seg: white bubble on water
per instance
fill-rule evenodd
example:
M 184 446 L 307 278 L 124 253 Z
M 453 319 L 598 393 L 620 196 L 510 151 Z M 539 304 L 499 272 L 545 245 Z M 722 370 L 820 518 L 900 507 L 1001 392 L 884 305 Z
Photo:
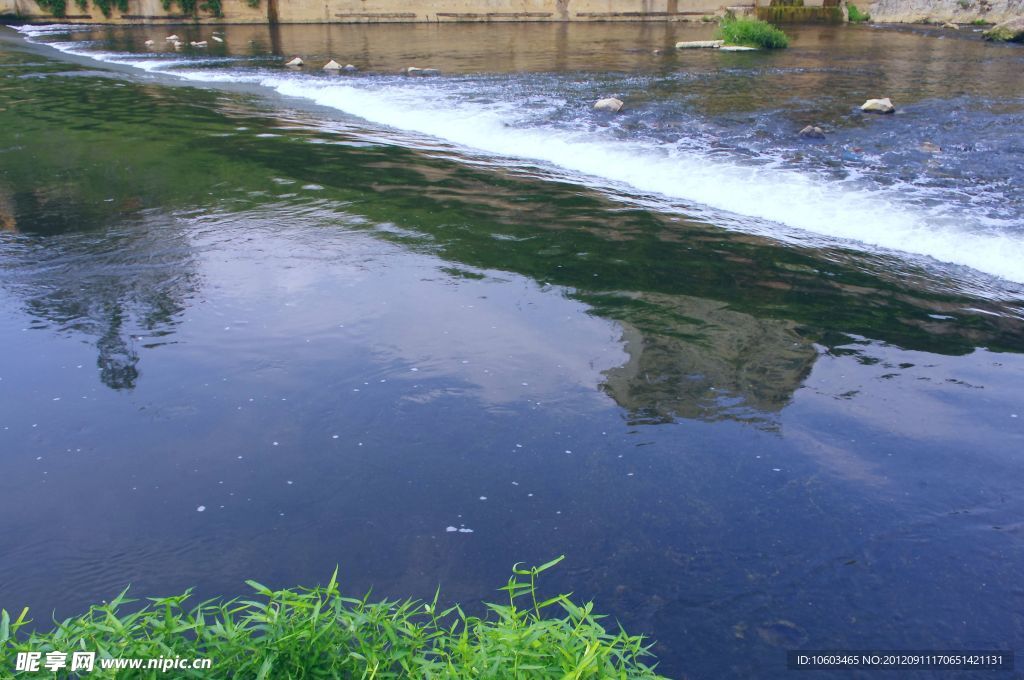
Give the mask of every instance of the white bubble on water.
M 196 509 L 197 512 L 203 512 L 206 510 L 206 506 L 202 505 L 199 505 Z
M 454 526 L 447 526 L 445 531 L 449 533 L 453 532 L 457 532 L 458 528 Z

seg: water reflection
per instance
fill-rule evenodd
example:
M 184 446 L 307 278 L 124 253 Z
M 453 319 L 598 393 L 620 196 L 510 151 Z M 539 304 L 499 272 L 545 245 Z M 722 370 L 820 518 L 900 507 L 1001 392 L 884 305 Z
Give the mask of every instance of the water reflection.
M 670 422 L 679 418 L 706 420 L 735 419 L 775 428 L 775 417 L 802 384 L 818 355 L 811 342 L 800 335 L 792 322 L 755 317 L 730 310 L 725 303 L 705 299 L 652 294 L 629 295 L 632 309 L 621 322 L 624 329 L 623 339 L 630 358 L 626 364 L 606 372 L 605 389 L 629 414 L 632 424 Z

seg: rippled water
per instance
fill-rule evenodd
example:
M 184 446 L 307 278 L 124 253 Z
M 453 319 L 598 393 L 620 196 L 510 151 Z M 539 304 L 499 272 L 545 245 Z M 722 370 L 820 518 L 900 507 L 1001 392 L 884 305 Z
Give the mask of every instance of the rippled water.
M 351 590 L 428 597 L 439 582 L 449 597 L 472 604 L 493 597 L 511 563 L 568 555 L 549 588 L 573 590 L 636 631 L 654 636 L 663 671 L 674 677 L 784 677 L 786 648 L 1015 648 L 1024 633 L 1022 501 L 1021 210 L 1021 49 L 984 45 L 973 36 L 849 28 L 798 29 L 792 50 L 772 55 L 650 53 L 705 29 L 662 26 L 229 27 L 207 54 L 145 51 L 154 29 L 31 29 L 32 39 L 57 44 L 65 56 L 6 34 L 0 48 L 0 331 L 6 350 L 0 368 L 0 606 L 68 615 L 130 583 L 141 593 L 161 594 L 197 585 L 201 596 L 237 593 L 245 577 L 277 585 L 317 582 L 338 564 Z M 361 67 L 355 76 L 285 70 L 282 55 L 318 64 L 329 56 Z M 855 106 L 875 94 L 894 97 L 901 114 L 870 119 Z M 593 98 L 621 95 L 630 107 L 618 118 L 589 111 Z M 826 141 L 802 141 L 795 133 L 808 122 L 827 127 Z M 434 78 L 395 75 L 410 65 L 442 69 Z M 174 28 L 185 39 L 207 38 L 208 29 Z
M 157 29 L 123 29 L 91 33 L 51 27 L 24 30 L 72 52 L 196 81 L 250 83 L 387 126 L 485 153 L 493 163 L 538 163 L 577 182 L 628 194 L 748 232 L 828 243 L 835 239 L 855 248 L 899 252 L 926 266 L 959 265 L 1024 284 L 1024 196 L 1019 182 L 1022 150 L 1016 131 L 1024 121 L 1024 99 L 1018 78 L 1024 59 L 1019 49 L 987 46 L 973 33 L 932 36 L 846 27 L 798 29 L 796 49 L 778 54 L 721 54 L 713 51 L 669 49 L 677 39 L 708 38 L 713 28 L 660 27 L 524 26 L 502 29 L 497 43 L 488 27 L 463 27 L 457 38 L 445 27 L 334 27 L 275 29 L 233 28 L 210 47 L 175 51 Z M 900 106 L 895 117 L 862 115 L 856 107 L 871 96 L 891 96 Z M 589 109 L 595 99 L 612 94 L 628 101 L 625 115 L 611 116 Z M 333 57 L 360 67 L 359 75 L 333 76 L 315 68 Z M 806 124 L 824 125 L 830 134 L 823 142 L 801 140 L 796 133 Z M 441 69 L 441 77 L 411 78 L 397 74 L 410 64 Z M 303 54 L 310 68 L 289 70 L 281 65 L 285 54 Z M 177 32 L 186 40 L 211 37 L 198 30 Z

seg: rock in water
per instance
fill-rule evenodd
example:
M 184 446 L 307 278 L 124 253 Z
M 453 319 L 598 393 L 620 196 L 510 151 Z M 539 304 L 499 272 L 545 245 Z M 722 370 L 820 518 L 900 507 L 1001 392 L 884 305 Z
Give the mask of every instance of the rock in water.
M 685 41 L 676 43 L 676 49 L 689 49 L 712 48 L 718 48 L 724 45 L 724 40 L 707 40 L 705 41 Z
M 343 70 L 353 72 L 353 71 L 357 71 L 359 69 L 357 67 L 351 64 L 346 64 L 343 68 Z
M 174 34 L 167 36 L 166 40 L 170 42 L 174 42 L 179 40 L 178 36 Z
M 219 43 L 223 43 L 224 42 L 223 38 L 213 35 L 212 38 L 215 41 Z
M 1024 42 L 1024 17 L 1018 17 L 996 25 L 982 34 L 986 40 L 1004 42 Z
M 895 108 L 889 98 L 881 98 L 879 99 L 869 99 L 860 107 L 863 112 L 886 114 L 895 112 Z
M 144 44 L 147 46 L 152 46 L 156 43 L 154 41 L 150 39 L 151 40 L 146 40 Z
M 960 26 L 951 22 L 947 22 L 942 25 L 943 29 L 959 30 Z
M 208 44 L 207 41 L 193 41 L 189 44 L 194 47 L 207 47 Z
M 422 69 L 418 67 L 409 67 L 404 71 L 408 75 L 418 75 L 421 73 Z
M 919 147 L 919 151 L 926 153 L 933 153 L 931 154 L 939 153 L 942 151 L 941 147 L 933 143 L 925 141 Z
M 799 134 L 801 137 L 815 139 L 821 139 L 825 138 L 824 131 L 819 127 L 809 125 L 800 130 Z
M 342 67 L 339 63 L 332 59 L 328 63 L 323 66 L 323 70 L 333 71 L 337 71 L 342 69 Z
M 293 59 L 285 64 L 286 66 L 295 67 L 300 67 L 304 65 L 304 61 L 298 57 L 294 57 Z
M 719 51 L 726 52 L 755 51 L 756 51 L 760 48 L 746 46 L 724 45 L 719 47 Z
M 603 98 L 596 102 L 593 107 L 594 110 L 607 111 L 615 113 L 620 111 L 624 104 L 622 101 L 616 98 Z

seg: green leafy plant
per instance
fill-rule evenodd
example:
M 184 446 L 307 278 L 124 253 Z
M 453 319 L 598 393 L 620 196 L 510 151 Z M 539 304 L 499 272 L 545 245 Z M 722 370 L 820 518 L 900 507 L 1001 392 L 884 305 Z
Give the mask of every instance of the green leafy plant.
M 851 3 L 847 5 L 848 11 L 849 21 L 856 23 L 870 21 L 870 14 L 863 12 L 854 4 Z
M 7 611 L 0 612 L 0 658 L 14 659 L 18 652 L 97 651 L 96 670 L 87 677 L 116 677 L 101 669 L 103 659 L 152 658 L 211 659 L 212 667 L 204 670 L 176 669 L 176 677 L 228 678 L 537 678 L 594 678 L 653 679 L 660 677 L 645 662 L 651 655 L 643 637 L 605 630 L 591 603 L 577 604 L 566 594 L 544 599 L 539 596 L 536 577 L 561 561 L 561 557 L 535 568 L 516 567 L 504 588 L 508 603 L 485 605 L 488 613 L 484 617 L 469 616 L 457 605 L 441 610 L 437 593 L 430 602 L 412 600 L 370 602 L 369 597 L 351 598 L 340 594 L 336 571 L 326 586 L 278 590 L 247 580 L 255 595 L 245 599 L 203 601 L 188 609 L 191 590 L 177 596 L 148 599 L 148 605 L 133 607 L 126 590 L 108 604 L 92 606 L 86 614 L 61 621 L 51 631 L 26 633 L 27 609 L 13 620 Z M 158 670 L 116 671 L 118 678 L 167 678 Z
M 44 11 L 55 17 L 62 17 L 66 16 L 67 4 L 67 0 L 36 0 L 37 5 Z
M 788 47 L 789 41 L 788 36 L 781 30 L 765 21 L 749 18 L 738 18 L 733 15 L 727 15 L 720 23 L 716 36 L 728 44 L 773 49 L 779 49 Z
M 978 18 L 980 19 L 971 20 L 970 25 L 977 26 L 984 26 L 988 25 L 988 21 Z
M 124 13 L 128 11 L 128 0 L 92 0 L 93 4 L 107 17 L 110 17 L 114 6 L 121 12 Z M 84 9 L 85 0 L 81 0 L 81 3 Z
M 67 14 L 67 0 L 36 0 L 36 4 L 44 11 L 56 17 L 65 17 Z M 125 13 L 128 11 L 128 0 L 92 0 L 94 6 L 100 10 L 105 17 L 110 17 L 114 8 L 117 8 L 120 12 Z M 88 0 L 75 0 L 75 3 L 82 12 L 86 11 L 88 7 Z
M 196 0 L 161 0 L 164 10 L 170 12 L 174 4 L 177 4 L 182 14 L 193 15 L 197 14 L 197 9 L 205 11 L 217 17 L 223 17 L 223 12 L 221 0 L 204 0 L 198 4 Z

